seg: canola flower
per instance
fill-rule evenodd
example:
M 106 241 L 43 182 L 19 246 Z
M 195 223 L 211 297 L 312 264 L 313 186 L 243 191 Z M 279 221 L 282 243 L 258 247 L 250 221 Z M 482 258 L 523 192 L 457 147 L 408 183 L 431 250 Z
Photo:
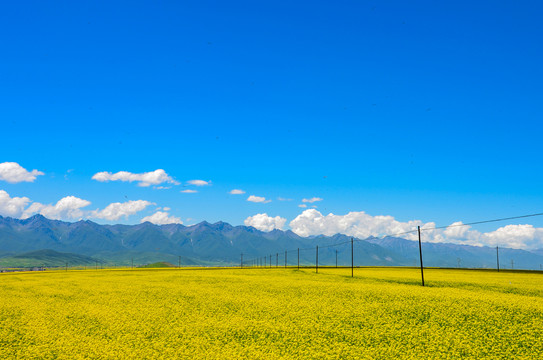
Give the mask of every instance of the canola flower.
M 396 268 L 359 268 L 352 279 L 348 269 L 320 268 L 317 275 L 314 270 L 274 269 L 212 270 L 176 269 L 98 270 L 0 274 L 0 359 L 484 359 L 543 359 L 543 274 L 429 269 L 425 272 L 428 287 L 420 287 L 419 270 Z

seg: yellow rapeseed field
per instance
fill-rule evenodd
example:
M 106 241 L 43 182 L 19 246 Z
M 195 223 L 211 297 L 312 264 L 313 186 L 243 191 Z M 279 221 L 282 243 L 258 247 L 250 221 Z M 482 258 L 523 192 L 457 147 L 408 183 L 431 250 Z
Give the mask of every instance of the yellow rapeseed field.
M 543 359 L 543 274 L 426 269 L 427 287 L 421 288 L 418 269 L 355 268 L 355 278 L 350 278 L 350 269 L 320 269 L 318 274 L 310 270 L 280 269 L 229 269 L 225 270 L 163 269 L 62 271 L 37 273 L 0 274 L 0 359 L 7 359 L 350 359 Z

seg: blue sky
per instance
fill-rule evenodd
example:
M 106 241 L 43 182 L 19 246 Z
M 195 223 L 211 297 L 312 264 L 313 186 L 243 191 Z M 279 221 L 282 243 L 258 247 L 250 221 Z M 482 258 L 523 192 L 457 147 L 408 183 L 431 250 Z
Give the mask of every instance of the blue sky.
M 418 220 L 439 225 L 543 211 L 542 121 L 543 75 L 543 4 L 535 1 L 458 1 L 445 4 L 428 1 L 250 2 L 30 2 L 3 3 L 0 13 L 0 29 L 3 35 L 0 74 L 0 100 L 2 131 L 0 162 L 15 162 L 29 171 L 36 169 L 44 173 L 31 182 L 0 182 L 0 188 L 12 197 L 27 197 L 32 202 L 52 204 L 69 195 L 91 202 L 86 210 L 105 209 L 110 203 L 143 200 L 154 203 L 138 213 L 113 221 L 93 219 L 98 222 L 137 223 L 160 207 L 169 207 L 168 214 L 190 224 L 204 220 L 243 224 L 247 217 L 262 213 L 287 219 L 285 227 L 302 212 L 302 198 L 323 198 L 314 204 L 322 215 L 364 211 L 372 215 L 389 215 L 401 222 Z M 164 190 L 121 181 L 101 182 L 90 179 L 95 173 L 124 171 L 139 174 L 162 169 L 180 184 Z M 255 204 L 246 200 L 253 194 L 273 201 Z M 187 180 L 212 181 L 209 186 L 187 186 Z M 229 195 L 231 189 L 244 189 L 245 195 Z M 543 226 L 542 219 L 532 218 L 528 224 Z M 193 188 L 199 193 L 180 193 Z

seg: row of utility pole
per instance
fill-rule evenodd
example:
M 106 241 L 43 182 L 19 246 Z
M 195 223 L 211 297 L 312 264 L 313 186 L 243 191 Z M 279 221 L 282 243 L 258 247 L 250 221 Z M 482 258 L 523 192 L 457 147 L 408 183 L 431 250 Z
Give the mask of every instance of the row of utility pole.
M 272 255 L 270 254 L 269 256 L 265 256 L 254 259 L 250 262 L 253 267 L 272 267 Z M 355 239 L 351 238 L 351 276 L 354 277 L 354 240 Z M 316 246 L 316 254 L 315 265 L 316 273 L 318 273 L 319 259 L 318 260 L 319 250 L 318 246 Z M 284 251 L 284 267 L 287 268 L 288 260 L 288 251 Z M 298 247 L 297 252 L 297 269 L 300 270 L 300 250 Z M 243 268 L 243 253 L 241 253 L 240 258 L 240 267 Z M 339 251 L 335 250 L 336 260 L 336 269 L 338 266 L 338 252 Z M 276 267 L 279 267 L 278 261 L 278 257 L 279 253 L 276 253 Z M 269 263 L 267 260 L 269 258 Z
M 424 274 L 424 270 L 422 250 L 421 231 L 420 226 L 417 227 L 418 237 L 419 257 L 420 261 L 421 281 L 422 286 L 425 286 Z M 267 262 L 267 258 L 266 256 L 258 258 L 252 260 L 252 265 L 256 267 L 268 267 L 272 267 L 272 255 L 269 255 L 269 262 Z M 351 238 L 351 277 L 354 277 L 354 240 L 355 239 Z M 319 264 L 319 248 L 320 247 L 316 246 L 315 261 L 315 270 L 318 274 Z M 497 271 L 500 272 L 499 255 L 499 249 L 497 246 L 496 249 Z M 298 247 L 297 252 L 297 269 L 300 270 L 300 250 Z M 287 268 L 287 251 L 285 251 L 284 256 L 284 267 Z M 336 268 L 338 267 L 338 251 L 336 248 L 335 252 Z M 276 267 L 278 267 L 278 257 L 279 253 L 276 253 Z M 241 266 L 243 269 L 243 254 L 241 254 Z M 511 259 L 511 267 L 513 270 L 514 263 Z M 543 270 L 543 265 L 539 267 Z

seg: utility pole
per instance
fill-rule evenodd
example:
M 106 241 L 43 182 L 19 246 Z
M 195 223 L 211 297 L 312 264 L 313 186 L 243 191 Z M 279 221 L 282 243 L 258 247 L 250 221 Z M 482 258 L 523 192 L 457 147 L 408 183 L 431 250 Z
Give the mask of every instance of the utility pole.
M 243 268 L 243 253 L 241 253 L 240 269 L 241 268 Z
M 181 256 L 178 256 L 178 268 L 180 268 L 181 264 Z
M 67 272 L 68 264 L 66 261 L 65 268 Z
M 421 244 L 421 237 L 420 226 L 418 226 L 418 230 L 419 246 L 420 264 L 421 270 L 422 286 L 424 286 L 424 282 L 423 265 L 422 253 Z
M 512 271 L 514 268 L 514 262 L 512 258 L 511 260 L 511 267 Z
M 336 254 L 336 269 L 338 266 L 338 250 L 337 249 L 335 250 Z
M 297 252 L 297 261 L 298 271 L 300 268 L 300 256 L 299 258 L 300 251 L 298 247 Z
M 270 253 L 269 258 L 269 265 L 271 269 L 272 266 L 272 256 Z
M 276 253 L 276 269 L 278 266 L 278 253 Z
M 285 251 L 285 269 L 287 266 L 287 251 Z
M 133 261 L 133 256 L 131 259 L 131 268 L 133 269 L 134 266 Z
M 500 271 L 499 260 L 499 250 L 498 246 L 496 246 L 497 262 L 497 269 L 498 273 Z

